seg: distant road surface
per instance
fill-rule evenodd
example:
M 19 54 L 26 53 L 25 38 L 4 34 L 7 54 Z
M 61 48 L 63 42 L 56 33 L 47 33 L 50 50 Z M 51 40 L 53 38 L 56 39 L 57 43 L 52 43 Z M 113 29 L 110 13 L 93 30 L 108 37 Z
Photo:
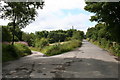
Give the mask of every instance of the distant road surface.
M 117 57 L 111 55 L 106 51 L 100 48 L 95 45 L 92 44 L 85 40 L 83 40 L 83 44 L 82 47 L 76 49 L 72 51 L 62 54 L 54 56 L 49 57 L 43 56 L 37 52 L 33 52 L 34 54 L 20 58 L 20 59 L 14 61 L 10 61 L 3 64 L 3 78 L 117 78 L 118 76 L 118 62 L 115 58 Z

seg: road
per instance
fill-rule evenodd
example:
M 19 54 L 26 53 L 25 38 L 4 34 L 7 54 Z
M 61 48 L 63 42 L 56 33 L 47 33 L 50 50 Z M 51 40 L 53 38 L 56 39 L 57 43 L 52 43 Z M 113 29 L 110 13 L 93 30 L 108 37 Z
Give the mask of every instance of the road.
M 34 54 L 20 58 L 20 59 L 14 61 L 10 61 L 3 64 L 3 70 L 2 68 L 3 74 L 3 78 L 117 78 L 118 76 L 118 62 L 115 58 L 117 57 L 111 55 L 106 51 L 100 48 L 95 45 L 92 44 L 85 40 L 84 39 L 83 44 L 81 47 L 69 52 L 67 52 L 63 54 L 58 55 L 49 57 L 45 56 L 42 55 L 37 52 L 34 52 Z

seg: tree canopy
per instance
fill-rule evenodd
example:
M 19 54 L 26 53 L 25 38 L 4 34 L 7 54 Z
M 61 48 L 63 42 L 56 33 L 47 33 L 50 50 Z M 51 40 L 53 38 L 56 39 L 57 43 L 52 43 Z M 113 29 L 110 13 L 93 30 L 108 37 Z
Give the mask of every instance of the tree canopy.
M 25 27 L 33 21 L 35 20 L 35 16 L 37 15 L 36 9 L 41 8 L 42 9 L 41 5 L 45 5 L 42 3 L 42 4 L 39 2 L 5 2 L 6 4 L 2 6 L 3 5 L 0 5 L 1 7 L 0 13 L 2 13 L 0 16 L 2 19 L 7 19 L 11 21 L 10 24 L 12 27 L 13 25 L 13 34 L 12 32 L 13 36 L 13 41 L 14 43 L 14 38 L 16 26 L 20 28 L 24 28 Z
M 108 33 L 111 34 L 112 38 L 112 40 L 119 42 L 120 42 L 120 35 L 119 37 L 120 33 L 120 26 L 119 28 L 120 24 L 120 14 L 119 16 L 120 8 L 120 2 L 113 2 L 115 3 L 111 2 L 86 2 L 87 6 L 86 4 L 85 9 L 86 10 L 90 12 L 95 13 L 95 15 L 90 17 L 92 18 L 89 20 L 93 21 L 97 21 L 99 23 L 103 23 L 104 22 Z

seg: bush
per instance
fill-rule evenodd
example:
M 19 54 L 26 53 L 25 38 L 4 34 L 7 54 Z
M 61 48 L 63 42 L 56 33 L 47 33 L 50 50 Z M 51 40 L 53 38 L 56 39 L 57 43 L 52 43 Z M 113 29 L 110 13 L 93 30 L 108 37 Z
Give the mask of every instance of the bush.
M 36 39 L 35 42 L 35 47 L 43 48 L 44 47 L 47 45 L 48 45 L 48 39 L 44 38 L 40 38 L 42 39 Z
M 6 44 L 2 44 L 2 60 L 3 62 L 11 60 L 13 60 L 19 57 L 20 56 L 16 53 L 15 48 L 14 46 Z
M 2 44 L 2 60 L 3 62 L 13 60 L 23 56 L 31 54 L 31 51 L 26 45 L 22 44 L 18 43 L 20 44 L 9 45 L 11 44 Z
M 35 35 L 32 33 L 30 34 L 26 33 L 22 33 L 22 40 L 28 43 L 29 46 L 34 46 L 34 45 L 35 41 L 34 43 L 35 39 Z
M 6 41 L 9 42 L 12 40 L 12 32 L 11 34 L 10 30 L 8 26 L 2 26 L 2 42 Z
M 72 37 L 66 37 L 65 41 L 69 41 L 72 40 Z
M 70 41 L 66 43 L 62 44 L 58 44 L 45 47 L 42 51 L 43 53 L 49 56 L 60 54 L 64 52 L 66 52 L 72 50 L 77 47 L 81 46 L 82 42 L 81 44 L 81 41 L 75 40 L 74 41 Z
M 51 45 L 53 46 L 48 46 L 43 49 L 42 52 L 45 54 L 50 56 L 60 54 L 61 53 L 60 49 L 60 45 Z
M 110 47 L 111 46 L 112 46 L 111 40 L 110 42 L 109 39 L 106 43 L 106 47 L 104 47 L 108 50 Z
M 118 43 L 112 48 L 115 50 L 113 50 L 116 54 L 114 55 L 120 56 L 120 45 Z
M 120 44 L 115 42 L 114 47 L 112 41 L 108 40 L 108 41 L 104 39 L 99 39 L 98 41 L 94 41 L 91 39 L 90 38 L 90 42 L 95 43 L 93 44 L 98 45 L 102 48 L 103 48 L 108 51 L 112 53 L 117 56 L 120 56 Z
M 24 44 L 17 43 L 16 45 L 15 43 L 15 47 L 17 51 L 16 52 L 19 56 L 23 56 L 30 55 L 31 54 L 31 50 L 28 48 L 29 47 Z
M 76 31 L 74 32 L 73 33 L 72 39 L 73 37 L 73 39 L 82 40 L 84 37 L 83 38 L 84 34 L 84 33 L 80 31 Z

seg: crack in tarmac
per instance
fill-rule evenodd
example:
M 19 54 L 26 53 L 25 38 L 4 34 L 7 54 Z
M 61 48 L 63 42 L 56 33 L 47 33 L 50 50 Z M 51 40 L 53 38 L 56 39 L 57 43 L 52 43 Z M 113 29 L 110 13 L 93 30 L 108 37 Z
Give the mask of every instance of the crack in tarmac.
M 100 47 L 99 49 L 97 46 L 90 44 L 92 43 L 86 42 L 84 40 L 84 43 L 82 47 L 77 49 L 73 51 L 67 52 L 67 53 L 55 56 L 47 57 L 38 57 L 36 56 L 40 54 L 33 54 L 29 56 L 24 57 L 19 60 L 13 61 L 8 62 L 10 63 L 5 63 L 3 66 L 3 78 L 30 78 L 28 79 L 35 78 L 67 78 L 78 78 L 83 77 L 81 78 L 87 77 L 88 78 L 93 77 L 91 78 L 98 77 L 96 78 L 109 77 L 117 77 L 117 65 L 116 60 L 105 51 L 102 51 Z
M 58 65 L 55 69 L 54 67 L 55 70 L 54 70 L 49 73 L 52 73 L 56 76 L 52 78 L 62 78 L 62 73 L 66 71 L 64 70 L 73 64 L 73 63 L 77 62 L 81 62 L 83 60 L 77 60 L 77 61 L 75 60 L 77 59 L 75 55 L 72 59 L 69 60 L 71 61 L 68 61 L 63 64 L 59 64 L 59 67 Z M 69 58 L 68 57 L 68 59 L 69 59 Z M 74 75 L 74 74 L 73 73 L 73 75 Z
M 33 62 L 31 70 L 29 72 L 29 78 L 31 78 L 31 76 L 30 76 L 34 70 L 35 64 L 35 62 Z

